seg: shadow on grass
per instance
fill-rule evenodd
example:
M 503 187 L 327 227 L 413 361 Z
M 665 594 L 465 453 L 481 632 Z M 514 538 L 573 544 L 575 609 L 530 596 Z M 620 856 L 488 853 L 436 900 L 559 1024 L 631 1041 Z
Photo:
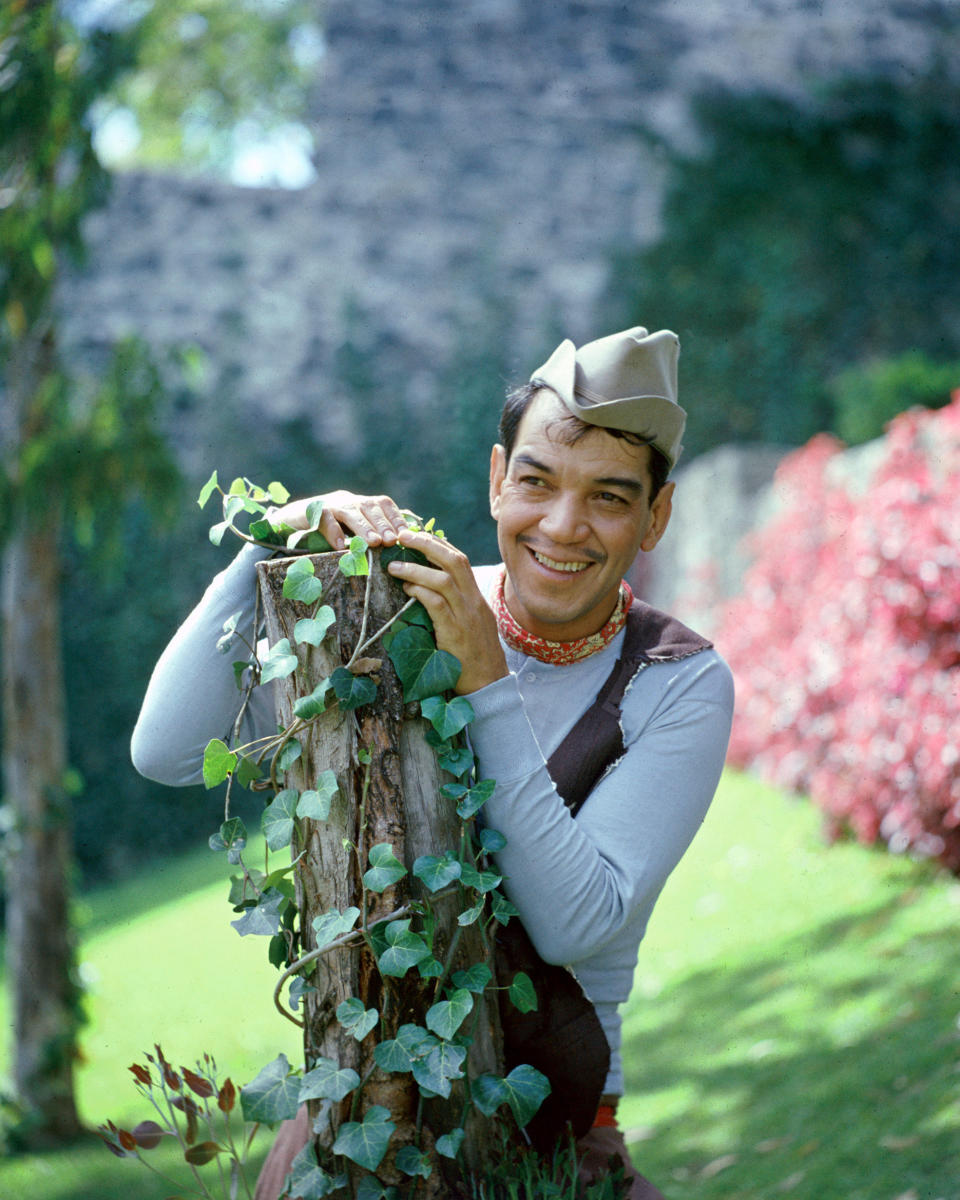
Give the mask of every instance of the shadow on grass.
M 625 1029 L 624 1054 L 627 1093 L 649 1098 L 655 1137 L 633 1149 L 642 1165 L 669 1196 L 735 1200 L 783 1195 L 850 1200 L 894 1200 L 906 1193 L 913 1200 L 960 1198 L 960 1078 L 957 1074 L 960 944 L 952 928 L 910 935 L 901 924 L 914 893 L 907 892 L 885 904 L 829 921 L 812 931 L 755 949 L 749 962 L 695 972 L 667 988 L 655 999 L 635 1002 Z

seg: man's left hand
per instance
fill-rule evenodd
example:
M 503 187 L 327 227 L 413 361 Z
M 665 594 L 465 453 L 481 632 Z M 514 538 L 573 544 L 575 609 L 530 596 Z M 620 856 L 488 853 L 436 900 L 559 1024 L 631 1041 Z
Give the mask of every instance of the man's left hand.
M 462 671 L 455 689 L 458 694 L 467 694 L 508 675 L 509 671 L 498 636 L 495 617 L 479 590 L 467 556 L 443 538 L 429 533 L 404 529 L 399 532 L 398 541 L 403 546 L 420 551 L 430 561 L 428 566 L 396 560 L 388 565 L 388 572 L 402 581 L 406 594 L 420 601 L 432 619 L 438 648 L 453 654 L 461 663 Z

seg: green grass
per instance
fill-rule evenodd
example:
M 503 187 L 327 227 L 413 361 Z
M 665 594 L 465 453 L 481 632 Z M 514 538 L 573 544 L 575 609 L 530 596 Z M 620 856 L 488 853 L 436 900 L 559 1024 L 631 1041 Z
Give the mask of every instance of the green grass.
M 624 1025 L 627 1095 L 621 1113 L 635 1159 L 671 1200 L 960 1200 L 960 941 L 955 932 L 960 909 L 960 884 L 930 867 L 851 845 L 823 846 L 813 809 L 733 774 L 727 775 L 701 834 L 668 885 L 643 946 Z M 270 999 L 273 978 L 262 939 L 240 939 L 229 929 L 223 860 L 204 852 L 87 898 L 82 955 L 92 994 L 77 1093 L 85 1120 L 136 1121 L 148 1116 L 125 1068 L 158 1040 L 170 1058 L 188 1063 L 207 1050 L 236 1081 L 244 1082 L 280 1051 L 298 1056 L 298 1032 L 274 1013 Z M 46 1200 L 159 1200 L 173 1191 L 135 1163 L 116 1160 L 99 1144 L 0 1162 L 0 1197 L 41 1196 Z

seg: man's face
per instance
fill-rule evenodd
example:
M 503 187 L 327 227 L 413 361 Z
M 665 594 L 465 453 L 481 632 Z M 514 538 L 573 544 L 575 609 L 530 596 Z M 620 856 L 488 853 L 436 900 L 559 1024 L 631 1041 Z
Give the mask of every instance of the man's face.
M 512 615 L 527 631 L 552 641 L 569 641 L 598 631 L 616 606 L 620 583 L 640 549 L 652 550 L 664 532 L 670 515 L 673 483 L 666 484 L 650 505 L 649 447 L 634 445 L 594 427 L 574 444 L 566 444 L 561 423 L 568 412 L 552 392 L 544 388 L 536 394 L 521 421 L 509 465 L 502 446 L 495 446 L 491 462 L 490 497 L 491 513 L 497 521 L 500 552 L 507 569 L 505 600 Z

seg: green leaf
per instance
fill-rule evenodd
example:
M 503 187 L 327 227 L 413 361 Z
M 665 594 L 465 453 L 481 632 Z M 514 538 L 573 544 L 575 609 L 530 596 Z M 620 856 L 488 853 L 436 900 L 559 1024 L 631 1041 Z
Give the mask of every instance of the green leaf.
M 460 695 L 447 702 L 440 696 L 429 696 L 421 701 L 421 711 L 424 717 L 429 720 L 438 735 L 445 740 L 453 737 L 474 720 L 474 711 L 468 700 Z
M 197 503 L 200 509 L 203 509 L 213 493 L 218 487 L 218 474 L 215 469 L 211 476 L 203 486 L 199 494 Z
M 380 554 L 380 566 L 385 569 L 391 562 L 398 561 L 428 566 L 430 561 L 421 552 L 410 547 L 406 547 L 399 544 L 395 544 L 391 546 L 382 548 Z M 408 617 L 409 609 L 405 616 Z
M 277 505 L 282 505 L 286 504 L 290 497 L 288 490 L 280 482 L 274 481 L 268 485 L 267 492 L 271 501 Z
M 266 683 L 274 679 L 284 678 L 292 673 L 297 666 L 297 656 L 291 650 L 289 640 L 284 638 L 271 647 L 262 663 L 260 681 Z
M 380 894 L 389 886 L 395 883 L 407 873 L 405 868 L 394 855 L 392 845 L 388 843 L 380 843 L 371 847 L 369 854 L 370 869 L 363 874 L 363 881 L 366 888 Z
M 409 626 L 399 632 L 390 645 L 389 656 L 404 687 L 404 694 L 407 701 L 422 700 L 450 689 L 454 687 L 461 673 L 460 663 L 452 654 L 437 649 L 431 634 L 420 626 Z
M 313 604 L 321 597 L 323 590 L 322 582 L 316 578 L 314 564 L 309 558 L 299 558 L 288 567 L 284 580 L 282 592 L 284 598 L 306 604 Z
M 206 746 L 204 753 L 202 771 L 204 786 L 208 789 L 212 788 L 225 781 L 237 764 L 237 756 L 222 740 L 212 739 Z
M 465 989 L 476 994 L 482 993 L 493 977 L 490 968 L 484 963 L 475 963 L 468 969 L 455 972 L 452 977 L 452 981 L 456 987 Z
M 471 864 L 465 863 L 462 867 L 461 881 L 464 886 L 472 888 L 482 894 L 489 892 L 496 888 L 502 880 L 502 876 L 491 871 L 478 872 Z
M 263 833 L 270 849 L 278 850 L 290 845 L 294 829 L 294 819 L 300 794 L 294 789 L 282 789 L 275 797 L 271 804 L 264 809 L 261 821 Z
M 318 778 L 316 788 L 304 791 L 301 795 L 296 812 L 297 816 L 323 821 L 327 820 L 329 816 L 333 797 L 338 794 L 338 785 L 336 777 L 333 771 L 328 769 Z
M 463 926 L 468 926 L 476 922 L 481 915 L 485 903 L 481 900 L 478 904 L 462 912 L 458 917 L 458 925 Z
M 303 720 L 308 720 L 323 713 L 326 708 L 326 695 L 332 685 L 328 677 L 319 682 L 310 694 L 295 701 L 293 709 L 294 715 Z
M 222 625 L 223 635 L 218 640 L 216 644 L 217 651 L 223 654 L 227 653 L 233 643 L 237 625 L 242 614 L 241 610 L 231 615 Z
M 451 1090 L 451 1081 L 463 1077 L 462 1066 L 467 1054 L 466 1048 L 444 1040 L 432 1048 L 425 1057 L 414 1062 L 412 1070 L 413 1076 L 419 1086 L 445 1098 L 449 1097 Z
M 364 704 L 369 704 L 376 698 L 377 692 L 376 684 L 367 676 L 354 675 L 344 667 L 338 667 L 330 677 L 330 683 L 334 690 L 342 709 L 352 710 Z
M 398 1170 L 409 1176 L 421 1176 L 428 1179 L 433 1170 L 426 1155 L 413 1145 L 407 1145 L 399 1148 L 395 1156 L 395 1164 Z
M 277 757 L 276 764 L 276 770 L 282 773 L 286 771 L 301 757 L 302 751 L 302 746 L 299 740 L 291 737 L 283 746 Z
M 297 1197 L 301 1200 L 320 1200 L 335 1191 L 346 1186 L 348 1180 L 343 1176 L 332 1176 L 318 1165 L 312 1141 L 310 1141 L 296 1156 L 292 1162 L 284 1193 Z
M 483 1074 L 471 1080 L 471 1095 L 474 1104 L 482 1114 L 488 1117 L 492 1116 L 496 1111 L 508 1099 L 508 1088 L 503 1078 L 490 1074 Z
M 304 1075 L 300 1085 L 299 1099 L 301 1103 L 311 1099 L 326 1099 L 340 1101 L 359 1084 L 360 1078 L 356 1071 L 350 1068 L 341 1068 L 337 1062 L 330 1058 L 320 1057 L 311 1071 Z
M 390 1118 L 389 1109 L 375 1104 L 367 1112 L 361 1122 L 345 1122 L 340 1128 L 332 1149 L 335 1154 L 342 1154 L 358 1165 L 371 1171 L 376 1170 L 384 1156 L 391 1136 L 396 1126 Z
M 482 1075 L 472 1081 L 471 1092 L 474 1104 L 485 1116 L 491 1116 L 505 1100 L 513 1112 L 518 1125 L 525 1126 L 537 1112 L 544 1099 L 550 1094 L 551 1088 L 547 1077 L 528 1064 L 522 1064 L 512 1070 L 505 1079 L 491 1075 Z
M 441 1038 L 453 1038 L 465 1018 L 473 1010 L 474 1002 L 472 994 L 464 988 L 457 988 L 450 994 L 449 999 L 440 1001 L 434 1004 L 427 1010 L 425 1021 L 427 1027 Z
M 356 536 L 350 539 L 347 551 L 341 557 L 338 564 L 340 572 L 346 577 L 361 576 L 369 575 L 369 568 L 367 558 L 367 545 L 363 538 Z
M 249 756 L 242 756 L 236 769 L 235 778 L 238 784 L 244 788 L 248 788 L 251 782 L 261 777 L 262 773 L 261 769 L 254 759 Z
M 336 1017 L 341 1026 L 359 1042 L 375 1027 L 379 1019 L 379 1012 L 375 1009 L 365 1009 L 362 1001 L 355 997 L 351 997 L 340 1004 L 336 1011 Z
M 453 851 L 447 851 L 442 857 L 427 855 L 422 856 L 415 860 L 412 869 L 413 876 L 421 879 L 426 887 L 432 892 L 436 892 L 459 878 L 461 873 L 461 865 Z
M 507 924 L 510 918 L 519 916 L 519 912 L 515 906 L 505 897 L 500 892 L 494 891 L 491 895 L 491 905 L 493 915 L 498 922 L 502 924 Z
M 423 1027 L 409 1023 L 399 1026 L 396 1037 L 379 1043 L 374 1049 L 374 1058 L 380 1068 L 390 1072 L 403 1072 L 411 1070 L 414 1062 L 440 1043 Z
M 487 827 L 483 827 L 479 832 L 479 839 L 482 849 L 488 853 L 495 853 L 503 849 L 507 844 L 507 840 L 504 835 L 497 830 Z
M 446 784 L 441 789 L 441 793 L 451 799 L 457 799 L 456 812 L 465 820 L 473 816 L 484 806 L 494 793 L 496 784 L 494 780 L 488 779 L 479 782 L 470 788 L 466 788 L 461 784 Z
M 291 1073 L 291 1067 L 285 1055 L 281 1053 L 275 1060 L 262 1069 L 253 1081 L 241 1089 L 241 1104 L 245 1121 L 272 1124 L 295 1117 L 299 1106 L 299 1077 Z
M 474 756 L 468 747 L 457 747 L 439 737 L 435 730 L 431 728 L 426 731 L 426 740 L 436 751 L 438 763 L 444 771 L 448 771 L 459 779 L 474 767 Z
M 410 920 L 388 922 L 385 934 L 389 946 L 377 960 L 382 975 L 401 978 L 414 966 L 424 959 L 431 957 L 431 951 L 420 935 L 410 930 Z
M 313 919 L 312 926 L 315 933 L 317 948 L 321 948 L 345 933 L 353 929 L 360 914 L 359 908 L 351 906 L 340 912 L 337 908 L 332 908 L 325 913 Z
M 538 1010 L 538 1000 L 534 986 L 529 976 L 523 972 L 517 972 L 514 977 L 509 987 L 508 994 L 513 1005 L 522 1013 Z
M 239 817 L 233 817 L 222 823 L 218 832 L 212 835 L 209 839 L 210 848 L 216 851 L 242 850 L 246 845 L 247 833 L 244 823 Z
M 452 1159 L 456 1158 L 465 1136 L 465 1130 L 462 1128 L 457 1128 L 444 1135 L 437 1139 L 436 1144 L 436 1150 L 441 1155 Z
M 276 888 L 269 888 L 259 896 L 256 904 L 245 907 L 241 917 L 230 923 L 237 931 L 240 936 L 272 936 L 278 933 L 281 924 L 283 912 L 290 903 L 289 898 Z
M 315 646 L 319 646 L 336 620 L 336 614 L 330 606 L 324 605 L 319 608 L 314 617 L 299 619 L 294 628 L 294 639 L 299 644 L 309 644 Z

